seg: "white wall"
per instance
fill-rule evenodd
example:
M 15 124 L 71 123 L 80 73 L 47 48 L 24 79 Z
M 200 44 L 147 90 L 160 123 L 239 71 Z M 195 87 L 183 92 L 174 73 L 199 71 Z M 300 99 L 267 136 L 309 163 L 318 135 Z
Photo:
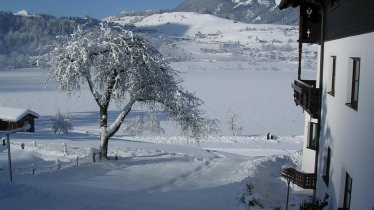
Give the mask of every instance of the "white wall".
M 322 127 L 320 139 L 318 176 L 317 177 L 317 197 L 322 198 L 326 191 L 330 196 L 328 209 L 336 209 L 342 206 L 344 197 L 343 195 L 345 179 L 345 170 L 353 177 L 351 209 L 374 209 L 374 108 L 374 33 L 367 34 L 326 42 L 325 47 L 323 80 L 324 84 L 323 87 Z M 357 111 L 347 106 L 347 87 L 350 70 L 349 65 L 350 61 L 350 57 L 361 57 L 358 107 Z M 329 60 L 330 56 L 337 56 L 336 71 L 335 96 L 328 95 L 326 92 L 329 68 Z M 327 188 L 321 177 L 323 169 L 324 154 L 328 145 L 332 150 L 329 187 Z
M 313 122 L 318 123 L 318 120 L 316 119 L 311 118 L 311 117 L 307 112 L 303 112 L 305 113 L 304 132 L 303 154 L 302 159 L 302 166 L 301 171 L 308 173 L 314 173 L 315 163 L 315 157 L 316 151 L 307 148 L 308 144 L 309 132 L 309 122 Z M 316 87 L 319 88 L 319 81 L 320 81 L 319 77 L 320 73 L 319 74 L 320 58 L 320 47 L 318 47 L 318 54 L 317 69 L 318 67 L 317 73 L 315 78 L 310 78 L 316 80 Z

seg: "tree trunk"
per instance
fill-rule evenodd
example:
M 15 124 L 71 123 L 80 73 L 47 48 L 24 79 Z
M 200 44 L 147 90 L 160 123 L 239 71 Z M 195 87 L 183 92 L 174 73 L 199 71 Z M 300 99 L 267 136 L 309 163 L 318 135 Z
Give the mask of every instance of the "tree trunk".
M 107 126 L 107 112 L 108 106 L 100 106 L 100 126 L 101 130 L 100 135 L 100 157 L 105 158 L 107 158 L 108 143 L 110 136 L 108 135 Z
M 100 145 L 100 156 L 103 158 L 107 159 L 107 155 L 109 139 L 110 138 L 107 134 L 106 128 L 101 127 L 103 128 L 101 128 Z
M 110 138 L 111 137 L 118 131 L 124 119 L 131 110 L 131 108 L 135 101 L 135 99 L 131 99 L 128 103 L 123 109 L 114 122 L 109 126 L 108 127 L 107 115 L 109 102 L 107 105 L 99 105 L 100 107 L 100 126 L 101 130 L 100 135 L 100 147 L 101 157 L 106 158 L 107 158 L 108 143 Z

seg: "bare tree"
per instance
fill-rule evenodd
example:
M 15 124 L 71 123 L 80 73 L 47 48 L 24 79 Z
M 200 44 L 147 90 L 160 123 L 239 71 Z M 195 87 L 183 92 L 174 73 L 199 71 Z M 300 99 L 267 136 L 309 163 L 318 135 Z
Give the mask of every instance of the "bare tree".
M 135 103 L 141 103 L 151 106 L 160 106 L 164 112 L 168 113 L 180 124 L 183 131 L 193 134 L 197 139 L 203 131 L 201 125 L 205 122 L 199 110 L 202 101 L 178 85 L 181 81 L 178 73 L 171 68 L 168 63 L 157 50 L 141 37 L 129 31 L 114 31 L 103 24 L 99 29 L 83 30 L 79 28 L 50 53 L 46 63 L 50 73 L 50 78 L 57 81 L 60 89 L 69 93 L 78 92 L 83 84 L 87 84 L 99 108 L 100 126 L 100 148 L 103 157 L 107 158 L 108 141 L 117 131 Z M 123 105 L 117 118 L 109 125 L 108 120 L 108 107 L 112 101 L 119 102 Z
M 232 132 L 234 136 L 240 135 L 242 131 L 242 127 L 239 125 L 238 121 L 237 117 L 238 118 L 236 113 L 231 111 L 229 111 L 227 115 L 228 121 L 228 122 L 230 129 Z

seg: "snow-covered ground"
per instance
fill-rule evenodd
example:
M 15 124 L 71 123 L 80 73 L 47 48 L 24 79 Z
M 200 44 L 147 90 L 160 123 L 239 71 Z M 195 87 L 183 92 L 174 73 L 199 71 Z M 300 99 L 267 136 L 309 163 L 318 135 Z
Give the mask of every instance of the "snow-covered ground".
M 68 97 L 42 82 L 44 75 L 43 71 L 36 69 L 1 70 L 0 104 L 4 106 L 23 107 L 38 112 L 41 116 L 36 122 L 37 133 L 31 134 L 11 134 L 11 149 L 13 164 L 13 183 L 8 183 L 7 148 L 0 146 L 0 179 L 2 208 L 7 209 L 104 209 L 246 209 L 242 201 L 247 202 L 254 199 L 269 208 L 284 206 L 286 187 L 286 183 L 280 177 L 281 168 L 288 165 L 295 165 L 298 161 L 298 152 L 302 147 L 302 137 L 294 136 L 302 133 L 302 115 L 294 106 L 289 85 L 294 77 L 295 72 L 285 71 L 224 71 L 204 70 L 186 71 L 181 75 L 186 81 L 182 84 L 193 91 L 205 101 L 204 108 L 209 115 L 220 119 L 224 136 L 208 137 L 198 145 L 186 137 L 172 135 L 181 133 L 166 117 L 163 125 L 167 133 L 162 136 L 144 136 L 134 137 L 126 136 L 121 132 L 110 141 L 109 154 L 113 159 L 93 163 L 93 153 L 98 149 L 97 116 L 97 108 L 85 89 L 77 96 Z M 58 111 L 70 114 L 75 129 L 72 133 L 59 135 L 52 132 L 50 118 Z M 225 120 L 227 108 L 239 112 L 239 120 L 243 128 L 243 136 L 231 137 Z M 269 130 L 277 135 L 275 140 L 266 140 L 266 134 Z M 130 117 L 143 112 L 139 106 Z M 246 185 L 253 186 L 253 194 L 249 194 Z M 25 149 L 21 150 L 21 143 L 25 143 Z
M 152 134 L 131 137 L 121 129 L 109 142 L 109 160 L 98 160 L 97 152 L 99 147 L 98 124 L 98 108 L 86 87 L 82 87 L 81 92 L 71 96 L 57 91 L 52 83 L 45 83 L 46 73 L 39 69 L 0 70 L 0 106 L 27 108 L 41 115 L 36 121 L 36 132 L 11 134 L 11 149 L 14 182 L 10 183 L 6 147 L 0 145 L 0 209 L 127 209 L 131 210 L 166 209 L 200 209 L 204 210 L 253 209 L 285 209 L 287 183 L 281 177 L 282 167 L 299 165 L 303 139 L 304 114 L 294 105 L 291 84 L 296 77 L 296 47 L 297 32 L 293 26 L 255 25 L 239 23 L 210 16 L 191 13 L 167 13 L 138 19 L 136 23 L 172 61 L 171 66 L 180 72 L 184 82 L 180 84 L 194 93 L 204 101 L 203 110 L 210 118 L 218 120 L 220 131 L 217 135 L 204 138 L 200 143 L 181 135 L 180 128 L 173 123 L 167 115 L 156 113 L 166 134 L 156 136 Z M 69 116 L 74 128 L 69 134 L 53 134 L 51 118 L 58 112 Z M 296 189 L 298 193 L 292 192 L 290 199 L 291 209 L 298 209 L 297 203 L 309 193 Z M 233 136 L 228 123 L 228 115 L 237 115 L 235 121 L 242 129 L 241 135 Z M 136 117 L 147 115 L 143 106 L 134 106 L 125 124 Z M 305 47 L 306 64 L 313 68 L 314 48 Z M 111 104 L 109 120 L 113 120 L 118 110 L 117 104 Z M 268 132 L 275 134 L 274 140 L 265 140 Z M 308 78 L 314 75 L 315 71 L 308 71 L 302 74 Z M 23 142 L 25 149 L 20 149 Z
M 92 159 L 93 148 L 97 147 L 97 140 L 95 136 L 83 136 L 74 133 L 62 137 L 45 134 L 19 134 L 12 137 L 13 176 L 14 184 L 7 183 L 8 175 L 5 149 L 0 154 L 1 193 L 2 207 L 6 209 L 44 209 L 101 209 L 105 208 L 116 209 L 238 209 L 244 206 L 239 200 L 245 190 L 245 183 L 250 183 L 247 177 L 260 179 L 265 183 L 256 182 L 255 190 L 268 191 L 273 187 L 265 182 L 269 179 L 274 179 L 281 189 L 273 189 L 280 191 L 285 190 L 285 184 L 279 177 L 281 166 L 287 164 L 292 166 L 293 162 L 289 155 L 300 149 L 300 137 L 285 137 L 278 141 L 266 141 L 264 136 L 242 138 L 240 143 L 236 142 L 234 138 L 220 138 L 226 141 L 217 141 L 213 138 L 199 146 L 194 144 L 178 143 L 172 143 L 174 138 L 169 138 L 167 143 L 153 143 L 139 139 L 116 139 L 111 141 L 109 154 L 113 157 L 118 157 L 118 160 L 107 160 L 94 163 Z M 266 170 L 266 177 L 262 174 L 256 174 L 258 166 L 270 162 L 276 166 Z M 285 196 L 278 195 L 271 205 L 281 206 Z M 257 194 L 257 199 L 263 199 L 266 203 L 266 197 Z M 20 142 L 25 143 L 25 150 L 21 149 Z M 66 144 L 66 154 L 62 141 Z M 161 137 L 157 142 L 162 142 Z M 79 165 L 76 165 L 77 157 Z M 274 157 L 268 156 L 278 154 Z

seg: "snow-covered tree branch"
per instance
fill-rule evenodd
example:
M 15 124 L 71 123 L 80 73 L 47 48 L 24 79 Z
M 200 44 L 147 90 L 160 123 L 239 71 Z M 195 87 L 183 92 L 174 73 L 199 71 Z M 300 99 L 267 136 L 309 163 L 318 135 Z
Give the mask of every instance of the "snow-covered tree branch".
M 108 141 L 118 130 L 131 109 L 134 103 L 142 103 L 151 106 L 159 106 L 179 123 L 184 131 L 198 137 L 202 134 L 204 121 L 199 109 L 202 101 L 189 92 L 178 86 L 181 80 L 177 72 L 170 68 L 168 63 L 157 50 L 141 37 L 129 31 L 123 31 L 119 32 L 102 25 L 102 27 L 94 30 L 84 30 L 79 28 L 59 46 L 54 49 L 46 59 L 51 79 L 57 81 L 60 89 L 70 94 L 80 90 L 81 86 L 86 82 L 100 110 L 101 150 L 103 156 L 107 158 Z M 124 106 L 114 122 L 108 124 L 107 114 L 109 105 L 112 101 L 121 102 Z

